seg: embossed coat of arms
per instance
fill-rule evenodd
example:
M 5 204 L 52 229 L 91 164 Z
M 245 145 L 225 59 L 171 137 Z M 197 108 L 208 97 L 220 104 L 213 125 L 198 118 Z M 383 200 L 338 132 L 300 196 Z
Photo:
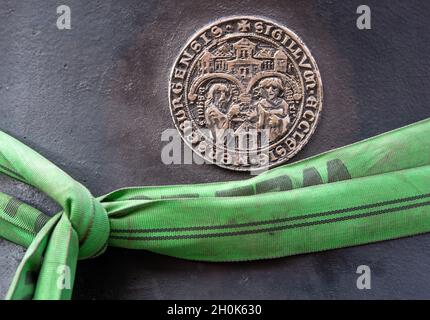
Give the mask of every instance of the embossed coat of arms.
M 315 129 L 322 107 L 322 87 L 321 78 L 315 61 L 302 41 L 290 30 L 265 19 L 250 17 L 235 17 L 213 23 L 199 31 L 188 43 L 179 56 L 172 70 L 170 86 L 170 104 L 172 115 L 176 125 L 187 144 L 206 160 L 229 169 L 240 170 L 264 169 L 284 162 L 292 157 L 305 145 Z

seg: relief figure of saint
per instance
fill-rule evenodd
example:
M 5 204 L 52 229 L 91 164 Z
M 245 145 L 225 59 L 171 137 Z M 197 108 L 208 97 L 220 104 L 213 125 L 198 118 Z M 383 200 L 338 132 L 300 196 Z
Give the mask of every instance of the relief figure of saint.
M 290 123 L 289 110 L 288 104 L 282 97 L 284 89 L 282 82 L 279 78 L 271 77 L 262 80 L 259 85 L 260 99 L 256 104 L 256 108 L 250 115 L 250 119 L 255 121 L 256 128 L 260 130 L 268 130 L 270 141 L 273 141 L 284 134 L 287 130 Z
M 231 98 L 231 94 L 229 86 L 225 84 L 221 83 L 214 83 L 210 88 L 208 92 L 206 97 L 205 108 L 205 120 L 208 128 L 210 128 L 214 137 L 224 130 L 230 128 L 230 122 L 231 118 L 235 116 L 240 112 L 238 104 L 234 104 L 230 107 Z

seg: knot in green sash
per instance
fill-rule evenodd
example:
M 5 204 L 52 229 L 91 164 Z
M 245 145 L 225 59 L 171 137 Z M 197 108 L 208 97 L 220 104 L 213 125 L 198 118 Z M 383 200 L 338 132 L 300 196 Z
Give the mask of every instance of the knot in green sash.
M 77 237 L 79 242 L 79 258 L 83 259 L 96 256 L 104 252 L 107 247 L 110 229 L 108 216 L 106 211 L 97 199 L 95 199 L 87 189 L 78 182 L 74 182 L 64 193 L 66 197 L 61 215 L 61 219 L 68 219 L 73 227 L 73 231 L 77 233 Z
M 202 261 L 238 261 L 273 258 L 332 249 L 413 235 L 430 231 L 430 118 L 409 126 L 301 161 L 279 167 L 248 180 L 194 185 L 124 188 L 96 198 L 83 186 L 45 158 L 19 141 L 0 131 L 0 172 L 39 189 L 61 206 L 62 210 L 51 217 L 28 205 L 4 193 L 0 193 L 0 236 L 28 248 L 12 282 L 7 297 L 11 299 L 71 299 L 77 260 L 99 255 L 109 246 L 146 250 L 179 258 Z

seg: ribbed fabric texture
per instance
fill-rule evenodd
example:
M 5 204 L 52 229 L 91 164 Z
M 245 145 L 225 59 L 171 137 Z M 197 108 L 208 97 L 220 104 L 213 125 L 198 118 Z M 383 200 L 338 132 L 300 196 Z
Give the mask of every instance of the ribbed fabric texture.
M 124 188 L 97 198 L 93 197 L 85 187 L 36 152 L 0 130 L 0 172 L 40 189 L 59 204 L 64 209 L 53 217 L 49 217 L 38 210 L 8 195 L 0 193 L 0 236 L 28 248 L 12 282 L 7 299 L 71 299 L 77 260 L 96 256 L 102 253 L 108 245 L 126 248 L 147 250 L 184 259 L 207 261 L 239 261 L 272 258 L 344 247 L 413 235 L 430 231 L 430 118 L 418 123 L 298 162 L 273 169 L 254 178 L 242 181 L 207 184 Z

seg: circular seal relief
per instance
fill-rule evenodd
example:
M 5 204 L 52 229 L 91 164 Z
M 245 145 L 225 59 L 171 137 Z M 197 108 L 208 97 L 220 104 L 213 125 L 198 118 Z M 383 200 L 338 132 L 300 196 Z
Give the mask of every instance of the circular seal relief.
M 172 70 L 170 82 L 170 109 L 176 126 L 185 142 L 198 154 L 209 162 L 234 170 L 261 170 L 283 163 L 295 155 L 308 141 L 315 130 L 322 108 L 322 83 L 317 65 L 309 50 L 298 36 L 287 28 L 269 20 L 253 17 L 234 17 L 215 22 L 199 31 L 187 44 L 178 57 Z

